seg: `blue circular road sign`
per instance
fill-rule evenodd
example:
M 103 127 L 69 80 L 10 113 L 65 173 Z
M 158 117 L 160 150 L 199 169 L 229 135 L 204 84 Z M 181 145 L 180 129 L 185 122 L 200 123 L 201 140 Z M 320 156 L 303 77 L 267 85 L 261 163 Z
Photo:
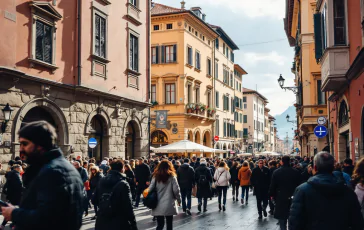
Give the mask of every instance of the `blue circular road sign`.
M 90 138 L 88 142 L 89 147 L 92 149 L 96 147 L 97 145 L 97 140 L 94 138 Z
M 319 138 L 322 138 L 326 136 L 328 132 L 327 128 L 324 126 L 318 125 L 320 126 L 316 126 L 314 130 L 314 134 Z

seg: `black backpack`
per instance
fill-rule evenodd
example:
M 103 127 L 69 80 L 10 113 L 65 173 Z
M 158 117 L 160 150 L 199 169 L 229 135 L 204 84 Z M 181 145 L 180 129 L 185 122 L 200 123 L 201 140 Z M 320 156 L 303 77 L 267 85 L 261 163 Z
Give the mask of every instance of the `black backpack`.
M 210 183 L 209 182 L 206 175 L 206 169 L 203 173 L 203 174 L 200 175 L 198 182 L 199 186 L 206 186 Z
M 113 212 L 111 199 L 114 191 L 118 185 L 122 182 L 118 182 L 110 191 L 111 192 L 105 192 L 101 194 L 101 196 L 99 200 L 98 210 L 97 215 L 108 217 L 112 216 L 114 214 Z

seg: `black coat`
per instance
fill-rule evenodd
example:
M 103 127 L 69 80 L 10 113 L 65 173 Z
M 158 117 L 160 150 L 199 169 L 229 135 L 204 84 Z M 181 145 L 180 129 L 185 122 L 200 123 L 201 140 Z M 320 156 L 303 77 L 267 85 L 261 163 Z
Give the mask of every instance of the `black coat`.
M 237 185 L 236 184 L 240 185 L 240 180 L 239 182 L 238 177 L 239 169 L 241 169 L 237 167 L 234 167 L 230 168 L 230 173 L 231 177 L 230 180 L 230 184 L 234 185 L 233 184 Z
M 278 169 L 273 173 L 270 186 L 269 195 L 275 199 L 276 203 L 274 214 L 275 219 L 288 219 L 289 215 L 289 211 L 291 203 L 291 198 L 297 186 L 299 186 L 301 181 L 301 176 L 299 172 L 295 169 L 289 166 L 283 166 Z
M 62 152 L 58 149 L 54 149 L 44 154 L 42 162 L 37 166 L 41 168 L 32 180 L 28 176 L 29 184 L 29 188 L 24 192 L 20 207 L 12 212 L 12 220 L 16 227 L 16 230 L 35 230 L 62 230 L 66 229 L 71 230 L 76 230 L 80 229 L 82 222 L 82 214 L 84 210 L 85 193 L 84 189 L 84 185 L 78 172 L 71 163 L 65 159 Z M 37 170 L 32 171 L 36 172 Z
M 195 184 L 195 173 L 193 168 L 187 164 L 184 164 L 180 166 L 177 172 L 177 177 L 178 183 L 181 189 L 192 189 L 192 188 Z
M 268 192 L 270 184 L 270 180 L 271 178 L 269 169 L 267 167 L 263 166 L 261 170 L 259 167 L 254 168 L 252 171 L 251 179 L 251 183 L 254 187 L 254 190 L 257 197 L 262 198 L 268 198 Z
M 93 192 L 95 191 L 96 187 L 97 187 L 100 180 L 103 176 L 104 175 L 100 172 L 98 172 L 97 174 L 90 179 L 90 191 Z
M 308 168 L 306 168 L 301 175 L 301 183 L 307 182 L 309 179 L 309 178 L 313 176 L 311 172 L 310 174 L 307 169 Z
M 212 184 L 213 179 L 210 169 L 204 164 L 202 164 L 196 169 L 195 174 L 195 181 L 197 185 L 197 198 L 208 198 L 212 197 L 211 182 Z M 200 186 L 199 183 L 198 184 L 201 175 L 205 175 L 207 179 L 209 182 L 209 184 L 205 186 Z
M 289 230 L 296 230 L 360 230 L 364 230 L 364 222 L 361 212 L 361 208 L 356 195 L 350 188 L 343 183 L 338 182 L 335 176 L 331 174 L 317 174 L 309 179 L 308 181 L 297 188 L 295 192 L 291 207 L 289 219 Z
M 149 166 L 143 163 L 143 164 L 137 166 L 135 171 L 135 175 L 136 181 L 138 184 L 137 186 L 141 188 L 147 187 L 146 182 L 148 182 L 150 181 L 151 173 Z
M 353 165 L 348 165 L 350 166 L 344 166 L 343 168 L 343 172 L 347 173 L 350 177 L 351 177 L 353 173 L 354 167 Z
M 11 204 L 15 205 L 19 205 L 22 195 L 23 189 L 23 185 L 21 177 L 19 172 L 15 170 L 13 170 L 6 173 L 5 178 L 6 176 L 6 183 L 4 187 L 4 191 L 7 196 L 6 196 L 8 201 L 9 200 Z
M 126 179 L 131 189 L 134 190 L 136 186 L 135 183 L 134 178 L 135 180 L 135 175 L 133 171 L 127 170 L 126 172 L 125 170 Z

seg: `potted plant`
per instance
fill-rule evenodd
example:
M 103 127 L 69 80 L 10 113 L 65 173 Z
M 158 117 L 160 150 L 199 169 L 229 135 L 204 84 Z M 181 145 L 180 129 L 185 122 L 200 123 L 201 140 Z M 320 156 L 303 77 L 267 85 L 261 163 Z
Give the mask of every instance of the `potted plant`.
M 198 111 L 200 110 L 200 103 L 196 103 L 195 106 L 195 110 Z
M 186 105 L 187 111 L 187 113 L 192 113 L 193 110 L 195 110 L 195 104 L 191 103 L 190 103 Z
M 212 116 L 216 111 L 215 108 L 212 108 L 211 107 L 207 108 L 207 110 L 208 116 Z
M 154 106 L 158 105 L 158 102 L 157 101 L 153 101 L 152 104 Z
M 199 104 L 200 112 L 203 113 L 206 109 L 206 105 L 202 104 L 202 103 Z

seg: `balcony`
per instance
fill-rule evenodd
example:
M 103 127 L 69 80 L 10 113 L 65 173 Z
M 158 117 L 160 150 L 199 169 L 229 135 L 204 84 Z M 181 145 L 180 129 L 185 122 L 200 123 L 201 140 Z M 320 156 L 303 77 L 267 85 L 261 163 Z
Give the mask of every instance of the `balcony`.
M 350 66 L 349 61 L 349 47 L 345 46 L 343 47 L 337 47 L 327 48 L 321 60 L 321 65 L 322 91 L 333 91 L 337 92 L 341 89 L 346 86 L 346 80 L 345 75 Z

